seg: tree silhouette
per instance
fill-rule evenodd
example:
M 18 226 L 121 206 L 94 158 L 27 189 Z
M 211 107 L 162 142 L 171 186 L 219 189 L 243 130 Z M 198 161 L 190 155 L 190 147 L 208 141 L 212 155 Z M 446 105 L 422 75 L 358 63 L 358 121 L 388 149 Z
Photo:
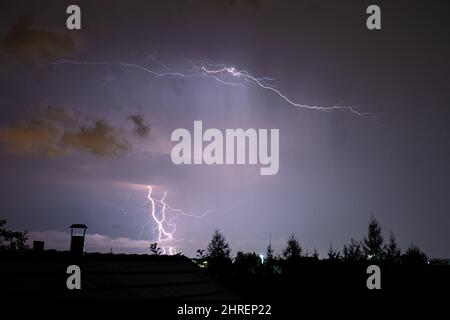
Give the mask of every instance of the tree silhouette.
M 230 256 L 231 251 L 229 245 L 224 237 L 218 229 L 216 229 L 207 248 L 207 255 L 208 269 L 211 273 L 215 274 L 220 277 L 228 276 L 230 273 L 232 264 Z
M 317 260 L 319 259 L 319 254 L 316 248 L 314 248 L 312 255 L 313 258 Z
M 310 252 L 309 251 L 307 247 L 303 254 L 300 255 L 304 257 L 309 257 L 310 256 Z M 303 253 L 303 250 L 302 251 Z
M 13 251 L 20 250 L 25 250 L 29 248 L 27 243 L 28 237 L 28 231 L 22 231 L 24 232 L 19 231 L 9 230 L 4 227 L 8 220 L 0 220 L 0 250 L 9 250 Z
M 272 274 L 275 270 L 276 258 L 275 260 L 273 249 L 270 241 L 268 247 L 267 245 L 266 253 L 266 257 L 264 263 L 264 268 L 267 273 Z
M 204 259 L 205 257 L 205 250 L 201 249 L 197 249 L 197 259 Z
M 381 228 L 376 220 L 372 215 L 369 222 L 368 231 L 367 237 L 364 238 L 363 243 L 363 247 L 364 253 L 367 259 L 374 261 L 380 261 L 383 256 L 383 238 L 381 234 Z
M 388 244 L 385 246 L 384 251 L 385 252 L 384 257 L 387 263 L 394 264 L 399 263 L 401 255 L 401 251 L 398 245 L 395 237 L 393 233 L 391 231 Z
M 270 242 L 268 246 L 267 245 L 266 254 L 266 260 L 267 262 L 273 260 L 274 258 L 274 256 L 272 246 Z
M 208 246 L 207 251 L 207 256 L 210 258 L 230 258 L 230 251 L 229 244 L 227 243 L 225 238 L 218 229 L 216 229 L 213 234 L 212 238 Z
M 350 244 L 346 245 L 344 245 L 343 252 L 343 260 L 347 262 L 356 263 L 360 262 L 364 260 L 364 256 L 363 252 L 361 248 L 361 243 L 357 241 L 352 238 L 350 241 Z
M 157 247 L 157 243 L 151 243 L 150 246 L 150 250 L 153 256 L 154 255 L 161 255 L 161 248 Z
M 259 256 L 255 253 L 244 253 L 239 251 L 236 256 L 233 263 L 234 273 L 241 276 L 246 276 L 259 273 L 262 264 Z
M 288 239 L 286 248 L 284 249 L 282 254 L 285 259 L 289 259 L 297 257 L 300 257 L 302 253 L 302 249 L 298 241 L 292 233 L 289 239 Z
M 426 264 L 428 260 L 427 255 L 417 246 L 413 244 L 412 243 L 401 258 L 403 263 L 410 265 L 419 265 Z
M 331 241 L 330 247 L 327 253 L 329 261 L 330 260 L 339 260 L 341 257 L 341 253 L 333 248 L 333 245 Z

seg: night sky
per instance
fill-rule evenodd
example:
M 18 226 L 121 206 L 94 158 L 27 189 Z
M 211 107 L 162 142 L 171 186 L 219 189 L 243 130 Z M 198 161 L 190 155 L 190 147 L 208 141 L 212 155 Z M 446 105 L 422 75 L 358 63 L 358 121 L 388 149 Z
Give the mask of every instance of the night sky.
M 155 197 L 167 192 L 166 201 L 173 207 L 197 214 L 216 209 L 225 211 L 200 218 L 179 217 L 173 247 L 188 255 L 206 246 L 216 226 L 224 233 L 235 254 L 238 250 L 264 252 L 270 237 L 277 254 L 293 232 L 304 248 L 325 254 L 331 242 L 338 249 L 351 238 L 362 239 L 371 214 L 380 222 L 386 239 L 393 231 L 403 249 L 413 242 L 432 257 L 450 256 L 450 151 L 449 28 L 447 3 L 443 1 L 281 1 L 262 0 L 232 1 L 76 1 L 82 11 L 82 30 L 72 31 L 65 27 L 67 1 L 0 1 L 0 218 L 6 218 L 10 227 L 29 230 L 31 240 L 46 240 L 47 248 L 67 249 L 68 226 L 75 222 L 89 225 L 87 251 L 148 252 L 148 244 L 156 238 L 151 224 L 141 230 L 148 217 L 145 186 L 152 185 Z M 202 120 L 205 128 L 280 128 L 280 169 L 277 175 L 261 176 L 255 165 L 175 166 L 171 160 L 171 132 L 177 128 L 193 129 L 193 120 Z M 326 112 L 295 109 L 279 97 L 255 85 L 231 86 L 206 78 L 155 77 L 147 73 L 117 65 L 85 65 L 53 64 L 59 60 L 119 62 L 136 64 L 157 70 L 166 68 L 155 62 L 154 57 L 170 68 L 188 70 L 193 61 L 208 61 L 247 70 L 252 75 L 274 77 L 273 84 L 293 100 L 308 105 L 329 106 L 342 103 L 379 116 L 377 124 L 340 110 Z M 370 31 L 366 28 L 366 7 L 377 3 L 382 9 L 382 30 Z

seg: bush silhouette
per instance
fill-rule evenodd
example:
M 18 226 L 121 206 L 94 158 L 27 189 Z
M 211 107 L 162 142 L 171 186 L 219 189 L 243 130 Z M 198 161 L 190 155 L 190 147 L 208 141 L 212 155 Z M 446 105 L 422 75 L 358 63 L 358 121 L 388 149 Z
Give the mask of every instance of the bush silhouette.
M 414 266 L 427 264 L 428 260 L 427 255 L 417 246 L 413 244 L 411 244 L 409 248 L 406 251 L 401 257 L 402 263 L 405 264 Z
M 10 230 L 6 229 L 5 226 L 8 220 L 0 220 L 0 250 L 7 250 L 11 251 L 26 250 L 30 248 L 27 243 L 28 237 L 28 231 L 23 231 L 25 232 Z
M 343 252 L 343 261 L 353 263 L 359 263 L 365 260 L 365 256 L 364 256 L 361 243 L 352 238 L 349 244 L 348 245 L 344 245 Z
M 234 260 L 233 265 L 234 274 L 241 276 L 244 276 L 258 274 L 261 272 L 262 262 L 259 256 L 255 253 L 244 253 L 239 251 L 236 256 Z

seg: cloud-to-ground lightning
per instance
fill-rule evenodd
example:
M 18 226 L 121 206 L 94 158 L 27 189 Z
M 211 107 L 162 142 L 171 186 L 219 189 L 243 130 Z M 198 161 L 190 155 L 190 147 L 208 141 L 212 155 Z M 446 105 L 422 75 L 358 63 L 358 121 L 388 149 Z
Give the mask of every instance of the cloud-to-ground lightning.
M 150 213 L 152 218 L 156 225 L 155 227 L 157 232 L 158 237 L 157 242 L 160 243 L 173 240 L 173 233 L 175 232 L 175 228 L 168 230 L 168 227 L 172 226 L 166 222 L 166 212 L 165 214 L 166 206 L 164 200 L 168 192 L 165 192 L 163 196 L 159 201 L 161 204 L 161 208 L 158 213 L 156 210 L 156 202 L 152 196 L 152 187 L 148 186 L 147 198 L 150 203 Z M 169 246 L 169 254 L 173 254 L 176 252 L 172 246 Z M 165 248 L 163 245 L 162 249 L 164 254 L 166 254 Z M 168 226 L 165 226 L 166 223 Z
M 157 60 L 153 54 L 149 58 L 153 63 L 163 69 L 163 72 L 150 66 L 144 66 L 139 64 L 116 61 L 109 62 L 101 61 L 58 60 L 52 63 L 52 65 L 59 65 L 63 64 L 76 65 L 99 66 L 117 66 L 128 69 L 144 72 L 156 77 L 177 77 L 186 79 L 189 78 L 209 78 L 225 85 L 240 86 L 251 84 L 255 85 L 264 90 L 268 91 L 282 99 L 287 104 L 299 110 L 308 110 L 325 112 L 334 111 L 342 111 L 379 125 L 378 118 L 380 116 L 370 113 L 361 111 L 354 106 L 346 105 L 339 103 L 328 106 L 309 105 L 300 103 L 295 101 L 282 90 L 271 84 L 274 79 L 269 77 L 256 77 L 245 70 L 241 70 L 233 66 L 228 66 L 221 64 L 213 64 L 202 61 L 188 60 L 190 66 L 185 68 L 177 68 L 176 70 Z M 112 76 L 107 78 L 112 81 Z
M 230 212 L 242 203 L 240 202 L 228 209 L 212 209 L 199 213 L 188 212 L 182 209 L 176 208 L 173 207 L 166 202 L 167 191 L 162 192 L 160 197 L 154 194 L 154 189 L 151 184 L 145 187 L 146 191 L 146 199 L 142 204 L 132 210 L 128 211 L 119 209 L 124 214 L 133 214 L 144 213 L 147 218 L 140 228 L 139 238 L 141 238 L 148 232 L 152 231 L 155 236 L 155 238 L 151 241 L 157 243 L 163 254 L 167 254 L 172 255 L 177 253 L 175 243 L 184 240 L 174 237 L 177 230 L 177 218 L 184 217 L 198 219 L 213 214 L 225 214 Z M 108 204 L 118 207 L 111 203 Z
M 176 219 L 181 216 L 193 218 L 202 218 L 208 215 L 216 213 L 227 213 L 234 209 L 234 207 L 226 210 L 212 209 L 214 210 L 208 210 L 200 214 L 188 213 L 181 209 L 172 207 L 164 201 L 168 192 L 164 192 L 162 197 L 158 199 L 152 196 L 153 187 L 150 184 L 147 188 L 147 200 L 150 205 L 150 215 L 155 226 L 154 229 L 157 235 L 157 242 L 162 245 L 162 250 L 164 254 L 169 254 L 171 255 L 176 254 L 176 250 L 172 243 L 173 241 L 182 240 L 174 238 L 174 235 L 177 229 Z M 166 251 L 165 243 L 169 244 Z

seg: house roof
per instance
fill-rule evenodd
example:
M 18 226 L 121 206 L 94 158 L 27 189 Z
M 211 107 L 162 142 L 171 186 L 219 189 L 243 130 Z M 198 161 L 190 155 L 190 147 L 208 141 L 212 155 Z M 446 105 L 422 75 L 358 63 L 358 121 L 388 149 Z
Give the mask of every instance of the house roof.
M 239 299 L 239 296 L 232 292 L 225 286 L 206 274 L 194 263 L 186 257 L 182 256 L 117 255 L 111 254 L 86 254 L 82 263 L 78 263 L 82 269 L 82 289 L 77 294 L 77 299 L 121 299 L 205 299 L 209 300 L 220 299 Z M 74 293 L 66 288 L 67 275 L 66 270 L 70 264 L 74 264 L 68 252 L 41 252 L 41 254 L 30 252 L 20 255 L 3 257 L 0 266 L 0 281 L 2 285 L 2 291 L 0 295 L 43 298 L 49 296 L 59 299 L 70 299 Z

